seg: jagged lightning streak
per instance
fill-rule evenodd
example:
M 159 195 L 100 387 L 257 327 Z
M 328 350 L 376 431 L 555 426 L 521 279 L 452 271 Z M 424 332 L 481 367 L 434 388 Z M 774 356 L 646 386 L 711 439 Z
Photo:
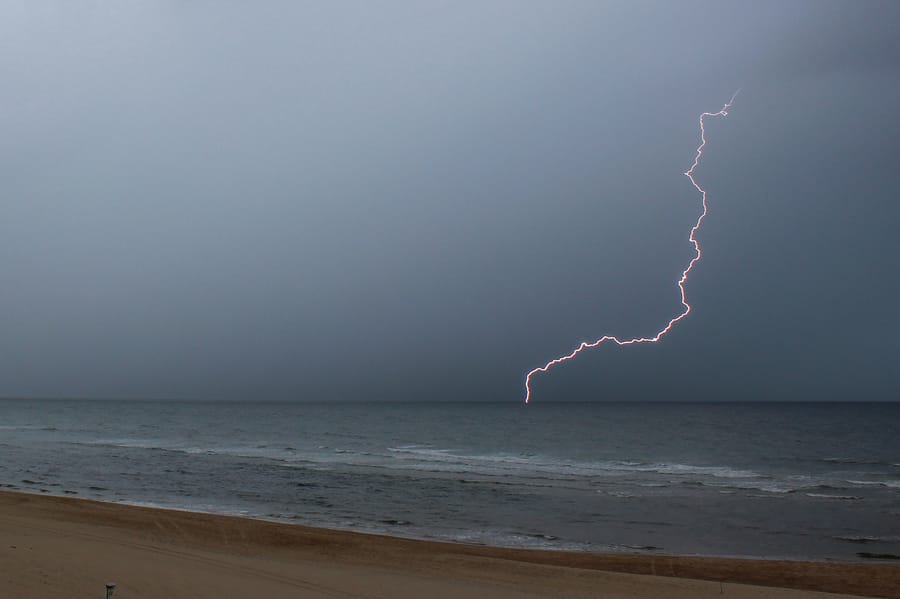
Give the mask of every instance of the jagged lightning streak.
M 592 342 L 582 342 L 577 348 L 567 355 L 553 359 L 543 366 L 531 370 L 527 375 L 525 381 L 526 394 L 525 399 L 526 404 L 530 403 L 532 394 L 531 382 L 535 374 L 547 372 L 555 366 L 572 359 L 585 350 L 594 348 L 610 340 L 620 346 L 648 343 L 656 343 L 672 329 L 674 325 L 683 319 L 692 311 L 692 307 L 687 301 L 685 290 L 685 284 L 691 271 L 702 256 L 701 248 L 696 238 L 696 234 L 708 212 L 707 193 L 694 179 L 694 172 L 701 160 L 706 143 L 705 119 L 709 117 L 726 117 L 739 91 L 738 89 L 728 102 L 717 112 L 704 112 L 699 116 L 700 136 L 700 142 L 692 165 L 684 174 L 688 177 L 692 184 L 701 195 L 702 210 L 696 222 L 690 231 L 689 240 L 695 249 L 695 255 L 684 270 L 678 282 L 683 310 L 680 314 L 671 319 L 663 328 L 652 337 L 643 337 L 622 340 L 614 336 L 606 335 Z

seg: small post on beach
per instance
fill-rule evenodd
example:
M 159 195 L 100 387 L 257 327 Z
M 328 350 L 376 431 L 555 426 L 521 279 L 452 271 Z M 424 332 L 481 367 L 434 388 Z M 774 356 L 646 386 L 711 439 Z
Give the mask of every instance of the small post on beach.
M 116 587 L 116 583 L 110 582 L 106 584 L 106 599 L 112 599 L 113 594 Z

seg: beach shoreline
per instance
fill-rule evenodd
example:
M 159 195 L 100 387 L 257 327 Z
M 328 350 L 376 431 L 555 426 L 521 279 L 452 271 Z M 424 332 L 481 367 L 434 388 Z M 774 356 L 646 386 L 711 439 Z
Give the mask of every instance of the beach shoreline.
M 615 597 L 691 597 L 728 590 L 728 597 L 813 597 L 825 592 L 852 596 L 895 597 L 900 586 L 900 563 L 847 563 L 628 554 L 604 554 L 495 547 L 393 537 L 239 517 L 102 502 L 85 499 L 2 491 L 0 495 L 0 596 L 41 597 L 72 593 L 88 596 L 109 579 L 119 583 L 120 597 L 323 596 L 381 597 L 428 596 L 594 596 L 601 588 Z
M 7 451 L 0 469 L 3 489 L 239 516 L 359 532 L 498 547 L 581 552 L 815 560 L 858 561 L 862 552 L 900 555 L 900 519 L 896 518 L 898 485 L 892 423 L 900 423 L 900 409 L 861 409 L 857 406 L 758 406 L 587 404 L 550 405 L 519 412 L 500 402 L 461 408 L 453 402 L 328 404 L 244 402 L 150 402 L 73 400 L 56 403 L 51 411 L 42 401 L 0 402 L 0 422 Z M 803 433 L 768 423 L 806 422 Z M 843 423 L 839 434 L 825 433 L 837 421 Z M 876 422 L 881 433 L 863 438 Z
M 401 525 L 394 530 L 371 528 L 365 522 L 357 526 L 347 526 L 310 523 L 297 516 L 293 519 L 263 515 L 245 511 L 218 510 L 208 506 L 193 508 L 184 505 L 125 499 L 116 500 L 93 496 L 80 495 L 80 491 L 69 490 L 59 491 L 41 488 L 30 489 L 11 484 L 0 484 L 0 494 L 7 493 L 30 495 L 36 497 L 70 499 L 86 502 L 173 512 L 230 518 L 278 524 L 316 531 L 324 531 L 402 540 L 417 541 L 455 546 L 491 549 L 573 555 L 600 555 L 612 558 L 620 555 L 631 558 L 648 557 L 698 559 L 719 559 L 748 561 L 841 564 L 865 564 L 890 563 L 895 559 L 900 560 L 900 555 L 889 559 L 875 559 L 864 557 L 857 553 L 857 558 L 842 559 L 837 557 L 702 553 L 679 553 L 667 552 L 657 547 L 623 546 L 619 549 L 570 548 L 565 546 L 541 546 L 519 545 L 461 540 L 409 533 Z

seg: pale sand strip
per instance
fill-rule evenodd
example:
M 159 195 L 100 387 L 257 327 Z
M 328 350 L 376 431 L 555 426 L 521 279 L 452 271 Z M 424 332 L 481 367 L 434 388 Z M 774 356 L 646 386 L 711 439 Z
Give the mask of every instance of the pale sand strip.
M 408 540 L 202 514 L 134 507 L 66 498 L 0 492 L 0 598 L 103 597 L 106 581 L 118 582 L 117 599 L 152 598 L 309 598 L 330 597 L 431 598 L 578 597 L 755 598 L 801 598 L 851 596 L 772 587 L 815 588 L 869 596 L 900 597 L 900 564 L 836 564 L 633 556 L 613 556 L 490 548 Z M 658 576 L 622 572 L 657 572 Z M 753 586 L 738 581 L 772 586 Z

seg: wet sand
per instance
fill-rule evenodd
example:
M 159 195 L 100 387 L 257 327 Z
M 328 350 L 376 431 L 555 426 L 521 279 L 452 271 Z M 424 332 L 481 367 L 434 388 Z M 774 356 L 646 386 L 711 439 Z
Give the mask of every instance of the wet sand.
M 0 491 L 0 597 L 39 598 L 62 596 L 103 597 L 106 581 L 117 582 L 116 599 L 171 597 L 176 598 L 269 597 L 498 598 L 511 597 L 664 597 L 799 598 L 847 596 L 900 597 L 900 563 L 832 563 L 631 555 L 611 555 L 508 549 L 411 540 L 222 516 L 120 505 L 68 498 Z

